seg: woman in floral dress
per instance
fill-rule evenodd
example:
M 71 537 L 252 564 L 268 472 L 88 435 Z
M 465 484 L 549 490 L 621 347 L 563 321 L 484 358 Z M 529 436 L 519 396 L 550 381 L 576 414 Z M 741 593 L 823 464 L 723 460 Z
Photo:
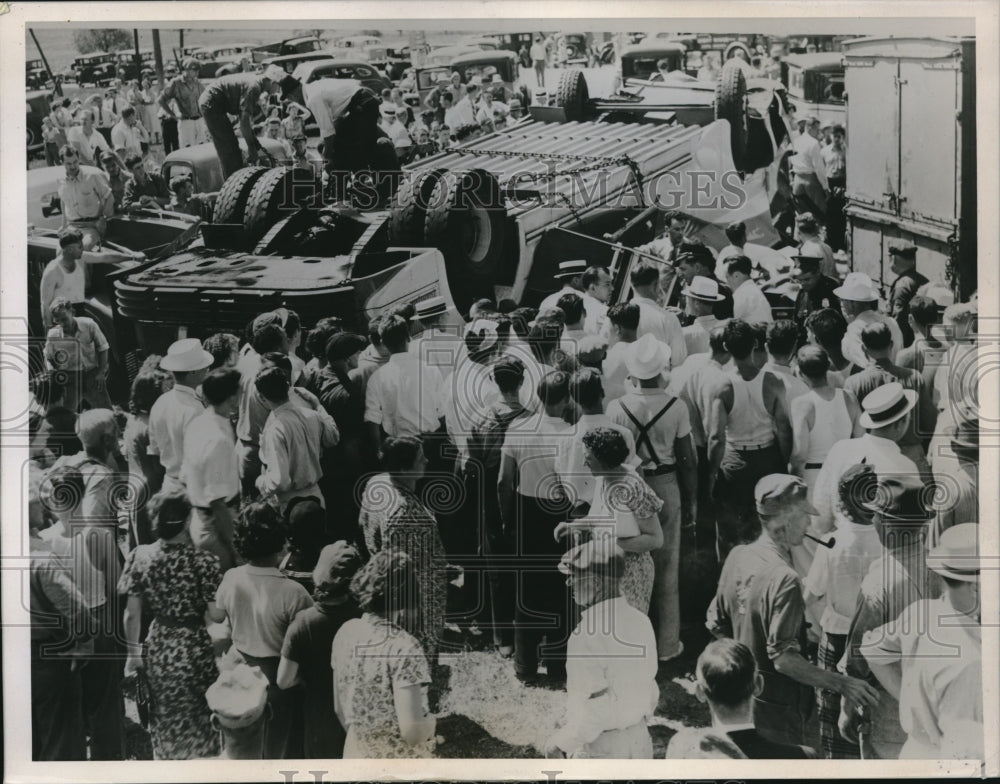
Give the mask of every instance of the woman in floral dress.
M 155 759 L 193 759 L 216 756 L 219 752 L 218 733 L 213 729 L 205 692 L 217 677 L 212 644 L 206 628 L 205 614 L 214 604 L 214 597 L 221 577 L 218 556 L 195 548 L 189 537 L 187 523 L 192 508 L 181 490 L 156 495 L 148 505 L 158 542 L 131 552 L 118 584 L 118 592 L 129 595 L 124 618 L 128 647 L 125 675 L 126 679 L 145 668 L 151 692 L 150 732 Z M 140 637 L 141 616 L 145 611 L 152 615 L 144 657 Z
M 337 715 L 347 732 L 343 755 L 345 759 L 427 758 L 433 755 L 436 722 L 428 713 L 427 688 L 431 680 L 429 665 L 419 641 L 404 629 L 402 623 L 413 606 L 414 594 L 419 594 L 418 581 L 419 565 L 403 553 L 390 549 L 375 554 L 351 581 L 351 592 L 363 614 L 361 618 L 346 621 L 334 637 L 331 660 L 334 676 L 334 704 Z
M 630 605 L 644 613 L 648 613 L 654 580 L 654 565 L 651 552 L 663 545 L 663 535 L 657 514 L 663 502 L 631 467 L 623 465 L 629 454 L 628 444 L 620 432 L 611 428 L 597 427 L 583 435 L 586 465 L 596 479 L 593 503 L 586 518 L 558 525 L 555 532 L 557 540 L 568 533 L 588 532 L 592 535 L 615 535 L 619 546 L 625 551 L 625 567 L 621 583 L 622 593 Z
M 383 465 L 387 472 L 373 477 L 365 488 L 360 519 L 366 545 L 371 555 L 390 548 L 408 554 L 415 564 L 420 590 L 420 609 L 405 626 L 421 643 L 430 660 L 434 661 L 443 627 L 447 594 L 445 553 L 435 518 L 415 493 L 415 485 L 424 474 L 427 464 L 420 439 L 405 436 L 385 439 Z

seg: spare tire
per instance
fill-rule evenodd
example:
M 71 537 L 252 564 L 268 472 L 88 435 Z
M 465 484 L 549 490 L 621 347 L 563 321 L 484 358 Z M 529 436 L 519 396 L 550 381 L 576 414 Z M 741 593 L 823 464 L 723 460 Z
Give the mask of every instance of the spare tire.
M 582 121 L 585 116 L 589 94 L 588 87 L 583 72 L 577 69 L 562 71 L 557 90 L 557 103 L 563 107 L 567 121 L 573 122 Z
M 506 209 L 499 184 L 495 176 L 484 170 L 476 169 L 461 173 L 446 172 L 436 182 L 428 203 L 424 228 L 424 243 L 439 248 L 444 255 L 453 295 L 457 305 L 474 296 L 491 295 L 494 281 L 498 278 L 503 257 Z
M 243 216 L 243 222 L 249 244 L 256 244 L 280 217 L 291 213 L 304 206 L 317 203 L 322 194 L 322 181 L 314 172 L 298 167 L 270 169 L 256 181 L 250 193 Z
M 428 204 L 437 183 L 447 170 L 439 168 L 404 173 L 394 198 L 388 223 L 389 243 L 406 246 L 413 245 L 422 245 L 424 241 L 424 228 Z
M 718 78 L 715 99 L 715 118 L 728 120 L 731 130 L 731 146 L 734 162 L 738 170 L 744 170 L 748 145 L 749 127 L 747 90 L 745 74 L 737 61 L 730 61 L 725 64 Z
M 224 182 L 218 194 L 212 218 L 213 223 L 231 224 L 236 223 L 242 223 L 246 205 L 255 184 L 268 170 L 266 167 L 252 166 L 237 171 Z

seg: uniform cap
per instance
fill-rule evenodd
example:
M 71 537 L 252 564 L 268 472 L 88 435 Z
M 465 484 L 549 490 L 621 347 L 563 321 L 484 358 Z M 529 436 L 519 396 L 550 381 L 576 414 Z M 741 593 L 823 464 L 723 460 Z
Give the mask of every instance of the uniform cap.
M 889 254 L 892 256 L 897 256 L 908 259 L 915 259 L 917 250 L 916 246 L 910 243 L 894 243 L 889 245 Z
M 768 515 L 773 515 L 797 506 L 812 516 L 819 513 L 807 499 L 808 490 L 807 485 L 797 476 L 786 474 L 771 474 L 759 480 L 754 491 L 757 514 Z

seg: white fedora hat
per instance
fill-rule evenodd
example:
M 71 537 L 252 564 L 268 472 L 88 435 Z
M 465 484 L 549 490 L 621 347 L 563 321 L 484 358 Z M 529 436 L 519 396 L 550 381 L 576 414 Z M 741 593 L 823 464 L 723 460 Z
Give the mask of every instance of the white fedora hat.
M 189 338 L 176 341 L 169 348 L 166 356 L 162 358 L 159 364 L 162 369 L 174 372 L 193 372 L 209 367 L 214 361 L 213 355 L 204 349 L 200 341 L 195 338 Z
M 434 296 L 427 299 L 417 302 L 415 306 L 415 313 L 410 320 L 416 321 L 443 314 L 447 311 L 447 304 L 444 298 L 440 296 Z
M 874 283 L 867 274 L 859 272 L 850 272 L 845 279 L 843 285 L 832 291 L 837 297 L 844 300 L 862 302 L 872 302 L 878 300 L 878 293 Z
M 635 379 L 646 379 L 653 378 L 669 368 L 671 351 L 669 347 L 658 340 L 648 332 L 632 344 L 630 350 L 626 352 L 626 367 L 631 377 Z
M 929 551 L 926 558 L 927 567 L 947 578 L 960 581 L 971 582 L 978 580 L 982 564 L 978 551 L 978 543 L 979 527 L 978 523 L 970 522 L 953 526 L 942 533 L 936 546 Z
M 863 412 L 860 416 L 858 422 L 867 429 L 875 429 L 883 427 L 900 419 L 915 406 L 917 399 L 917 391 L 904 389 L 898 381 L 881 386 L 870 393 L 862 401 Z
M 725 299 L 725 297 L 719 293 L 719 286 L 718 282 L 705 276 L 695 276 L 685 291 L 685 295 L 701 300 L 717 302 Z

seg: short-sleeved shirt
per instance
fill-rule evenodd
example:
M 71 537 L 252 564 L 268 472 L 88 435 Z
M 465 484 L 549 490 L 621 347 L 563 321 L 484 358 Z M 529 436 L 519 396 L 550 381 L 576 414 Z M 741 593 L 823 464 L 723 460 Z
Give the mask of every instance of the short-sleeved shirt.
M 231 422 L 209 408 L 189 422 L 185 431 L 181 474 L 190 501 L 194 507 L 207 507 L 217 500 L 228 501 L 239 494 L 239 482 L 234 433 Z
M 108 350 L 109 344 L 96 322 L 87 317 L 75 317 L 77 332 L 72 335 L 66 335 L 62 326 L 57 324 L 48 331 L 45 349 L 46 358 L 54 369 L 78 371 L 88 371 L 98 367 L 98 353 Z
M 138 123 L 130 126 L 125 120 L 121 120 L 111 130 L 112 143 L 116 151 L 123 150 L 126 158 L 133 155 L 142 155 L 142 143 L 148 144 L 148 136 L 142 126 Z
M 227 570 L 216 593 L 215 601 L 227 614 L 231 623 L 233 645 L 241 652 L 260 658 L 276 657 L 280 655 L 286 631 L 299 612 L 312 606 L 313 601 L 304 587 L 284 575 L 275 567 L 259 567 L 248 564 Z
M 415 637 L 389 621 L 366 612 L 361 618 L 347 621 L 335 636 L 332 648 L 331 664 L 334 675 L 334 686 L 348 730 L 345 758 L 396 758 L 431 757 L 431 748 L 409 745 L 402 737 L 395 708 L 394 695 L 396 690 L 431 683 L 430 670 L 424 651 Z
M 439 370 L 435 367 L 423 366 L 417 357 L 405 352 L 391 355 L 387 364 L 377 370 L 369 379 L 366 392 L 364 421 L 381 425 L 383 430 L 390 436 L 415 435 L 436 432 L 445 413 L 444 404 L 444 384 Z
M 563 443 L 574 435 L 572 428 L 559 418 L 540 413 L 527 418 L 514 421 L 509 425 L 500 454 L 515 461 L 518 473 L 518 493 L 523 496 L 537 498 L 558 498 L 562 493 L 561 484 L 556 467 L 556 460 Z
M 335 122 L 343 115 L 354 96 L 362 86 L 358 80 L 336 79 L 319 79 L 303 86 L 303 97 L 307 107 L 315 118 L 320 130 L 320 136 L 324 138 L 334 135 Z
M 720 578 L 717 593 L 708 610 L 707 627 L 714 633 L 730 637 L 746 645 L 753 653 L 759 671 L 765 675 L 765 686 L 760 698 L 767 700 L 772 683 L 779 679 L 790 680 L 776 672 L 773 661 L 788 651 L 801 653 L 805 646 L 805 607 L 800 580 L 790 561 L 790 556 L 764 533 L 755 542 L 733 548 L 726 560 Z
M 175 383 L 173 388 L 159 397 L 152 407 L 149 418 L 150 454 L 159 456 L 160 461 L 167 475 L 175 479 L 180 480 L 184 451 L 184 439 L 188 424 L 204 411 L 204 406 L 194 389 Z
M 733 291 L 733 314 L 735 318 L 744 320 L 749 323 L 769 323 L 773 321 L 773 317 L 770 304 L 761 290 L 753 281 L 747 280 Z
M 109 200 L 113 205 L 113 196 L 105 175 L 98 170 L 81 166 L 79 174 L 73 178 L 66 176 L 59 180 L 58 191 L 64 215 L 67 221 L 95 220 L 105 214 L 104 204 Z
M 75 148 L 79 154 L 82 165 L 96 166 L 100 152 L 111 152 L 110 146 L 102 134 L 94 128 L 89 136 L 84 131 L 82 126 L 73 126 L 68 129 L 67 136 L 67 142 Z
M 649 444 L 640 437 L 640 429 L 626 412 L 626 408 L 643 426 L 648 423 L 674 398 L 666 390 L 638 388 L 608 405 L 607 414 L 611 421 L 628 429 L 636 440 L 636 451 L 644 468 L 675 464 L 675 440 L 687 437 L 691 432 L 690 413 L 683 401 L 677 399 L 648 431 Z
M 182 119 L 192 119 L 200 117 L 201 113 L 199 105 L 199 99 L 204 90 L 200 81 L 196 79 L 192 82 L 187 82 L 183 74 L 171 80 L 160 97 L 166 101 L 175 100 Z
M 51 288 L 51 294 L 41 304 L 43 313 L 47 313 L 51 302 L 60 297 L 66 299 L 72 303 L 82 302 L 85 298 L 85 285 L 86 279 L 84 267 L 81 261 L 76 261 L 73 272 L 67 272 L 61 263 L 61 254 L 47 264 L 42 274 L 40 287 L 42 292 L 48 294 Z
M 265 77 L 254 73 L 238 73 L 220 77 L 206 87 L 199 100 L 199 105 L 203 110 L 209 108 L 238 116 L 246 112 L 253 113 L 258 105 L 258 101 L 264 89 Z
M 297 614 L 286 632 L 281 652 L 282 656 L 299 665 L 299 675 L 310 691 L 319 691 L 332 702 L 333 674 L 331 667 L 332 646 L 335 635 L 346 621 L 360 617 L 360 612 L 355 603 L 349 600 L 337 605 L 318 604 L 303 610 Z

